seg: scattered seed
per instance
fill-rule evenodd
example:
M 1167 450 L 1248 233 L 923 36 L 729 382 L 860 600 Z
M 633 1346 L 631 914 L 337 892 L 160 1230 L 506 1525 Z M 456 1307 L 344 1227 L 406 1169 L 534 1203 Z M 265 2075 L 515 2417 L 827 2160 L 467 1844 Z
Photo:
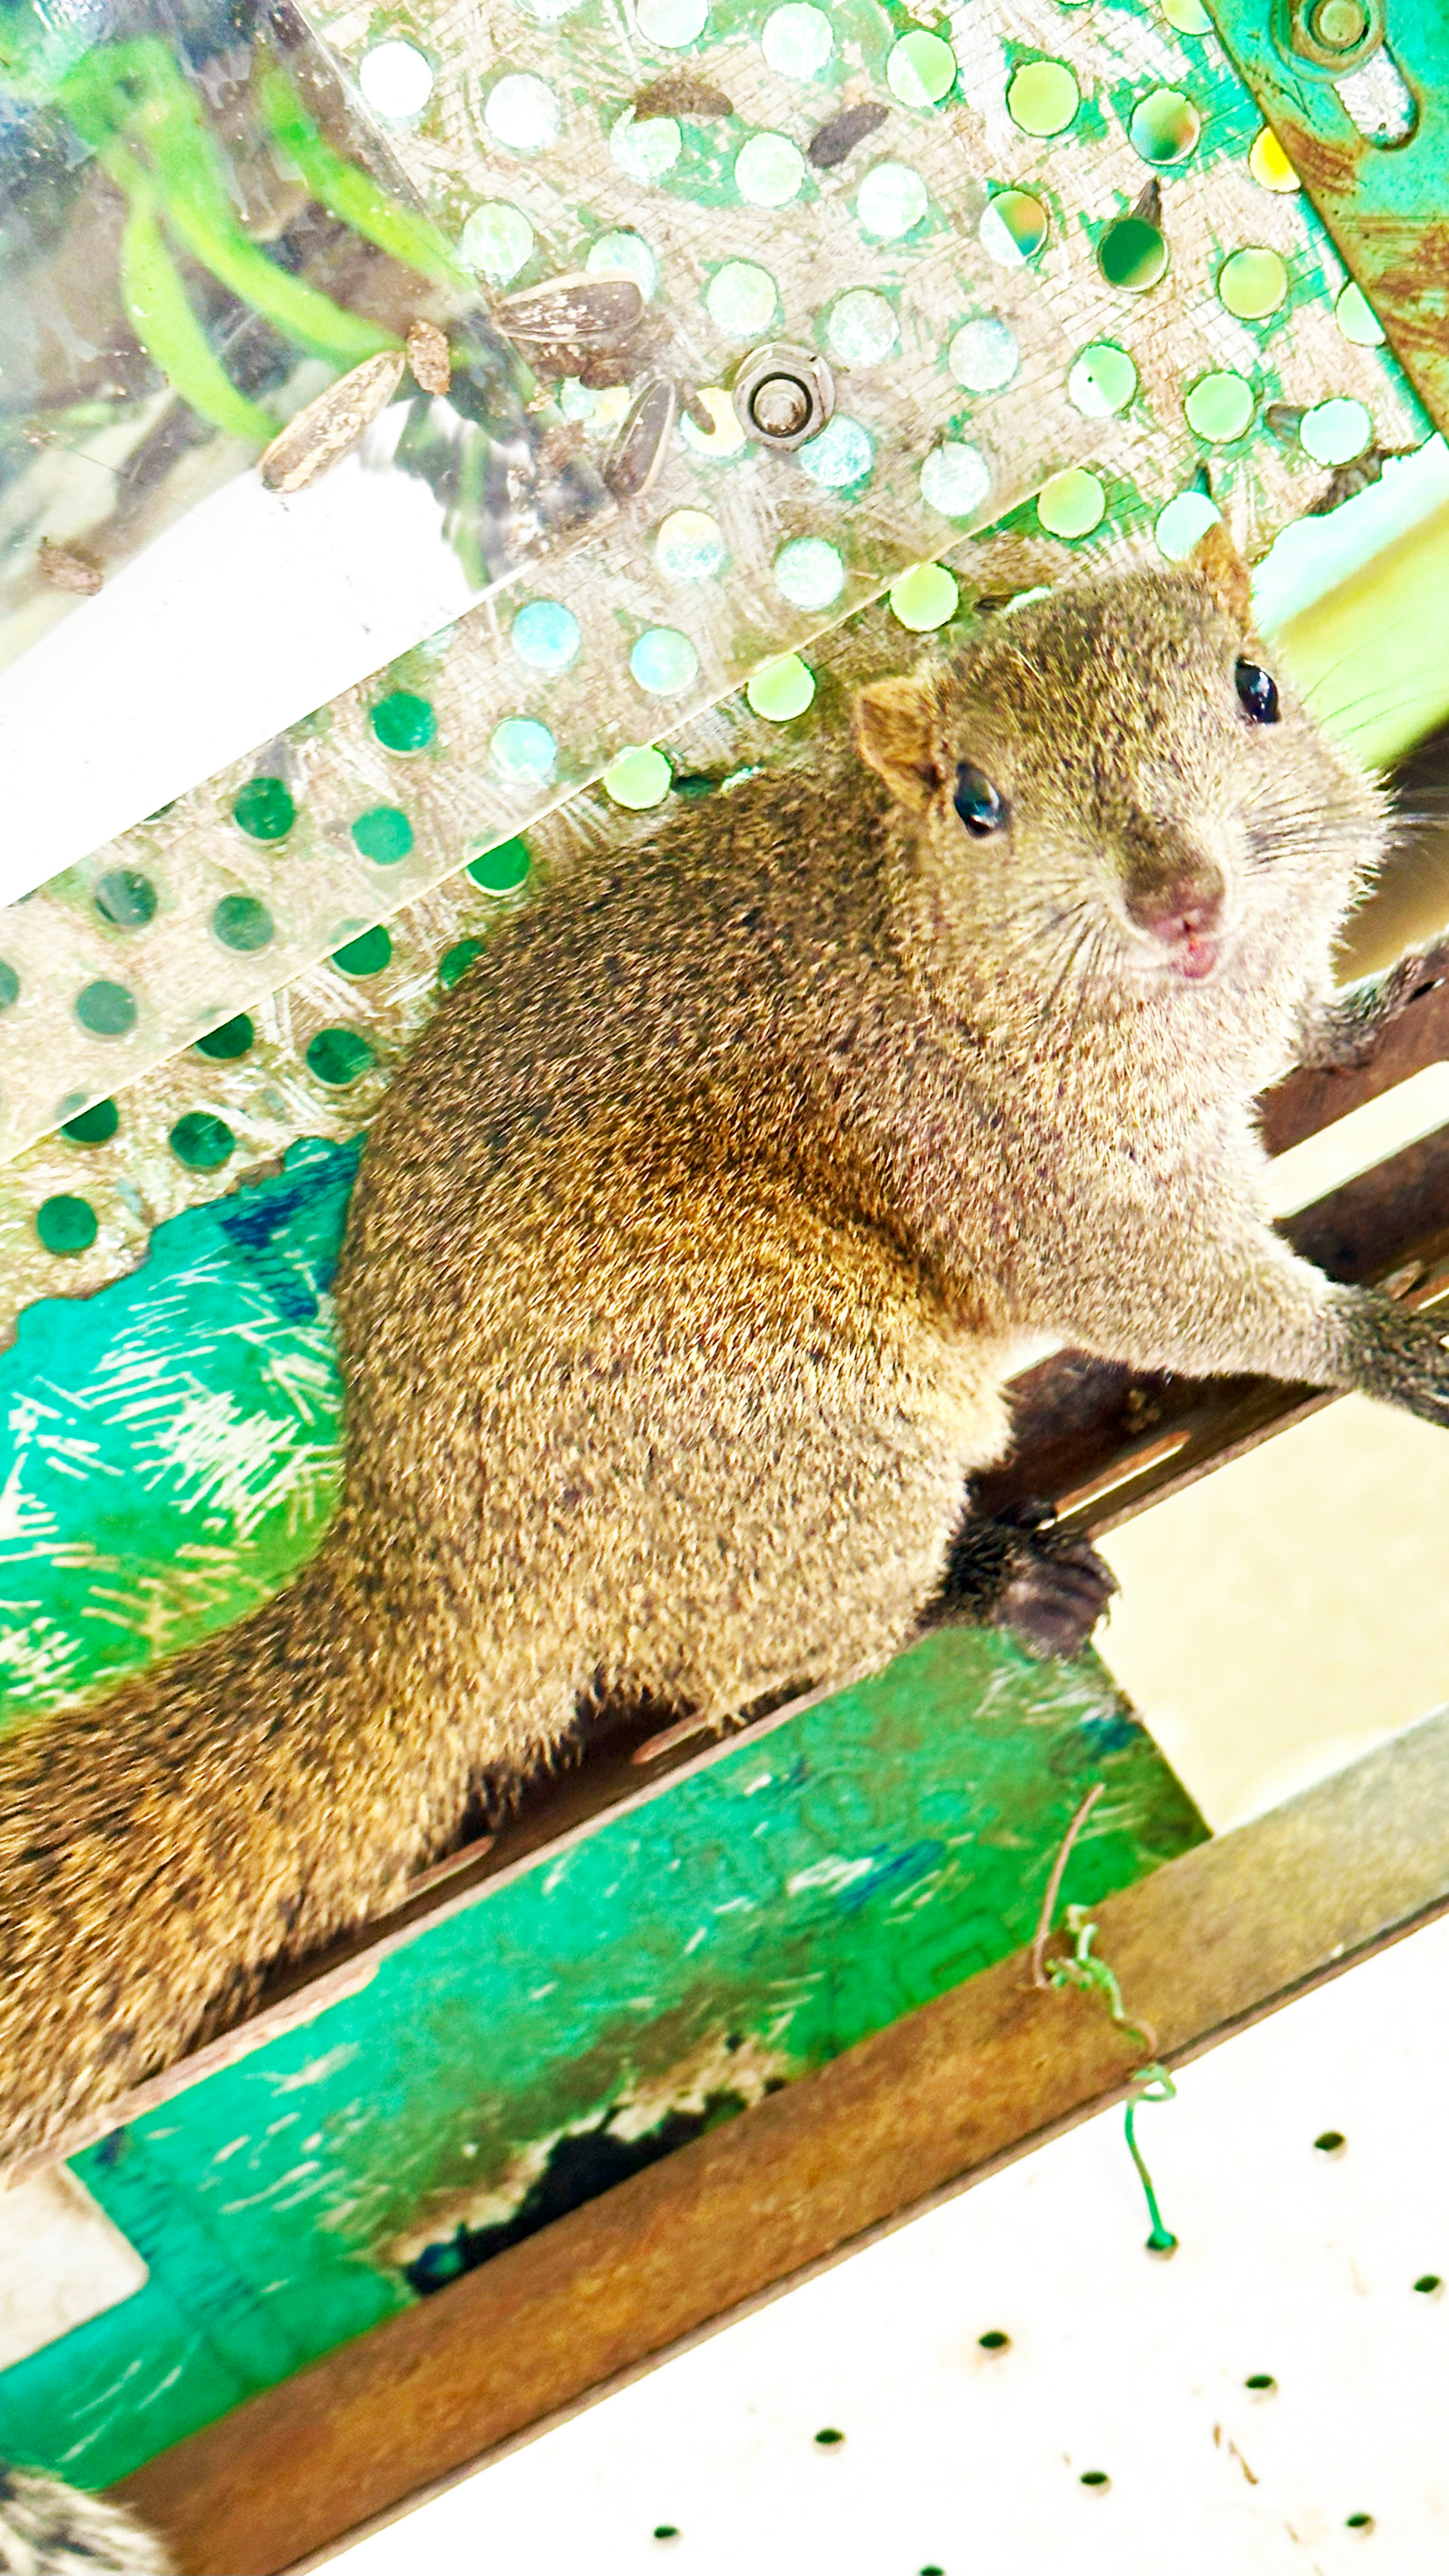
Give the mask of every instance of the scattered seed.
M 407 362 L 404 350 L 386 351 L 362 362 L 294 416 L 260 458 L 261 477 L 269 489 L 285 493 L 299 491 L 327 470 L 358 438 L 398 391 Z
M 841 112 L 822 125 L 811 138 L 805 157 L 815 169 L 829 169 L 838 166 L 858 144 L 885 122 L 889 111 L 877 102 L 862 102 Z
M 438 324 L 418 318 L 409 328 L 406 340 L 407 363 L 415 381 L 422 390 L 432 395 L 447 395 L 451 384 L 451 356 L 446 335 Z
M 603 480 L 616 500 L 640 498 L 649 490 L 657 476 L 675 419 L 677 399 L 674 384 L 666 377 L 658 376 L 648 379 L 635 398 L 603 467 Z
M 636 328 L 644 313 L 644 300 L 636 281 L 628 277 L 569 273 L 502 299 L 497 308 L 500 324 L 510 339 L 527 343 L 588 348 L 618 340 Z
M 665 74 L 647 84 L 632 101 L 635 123 L 667 116 L 685 116 L 697 119 L 725 118 L 735 114 L 733 101 L 718 87 L 688 72 L 680 71 Z
M 38 568 L 43 581 L 59 590 L 79 595 L 95 595 L 103 586 L 103 576 L 100 570 L 88 557 L 73 549 L 43 538 L 39 548 Z
M 1130 217 L 1160 230 L 1162 221 L 1162 190 L 1159 178 L 1155 175 L 1149 179 L 1130 210 Z

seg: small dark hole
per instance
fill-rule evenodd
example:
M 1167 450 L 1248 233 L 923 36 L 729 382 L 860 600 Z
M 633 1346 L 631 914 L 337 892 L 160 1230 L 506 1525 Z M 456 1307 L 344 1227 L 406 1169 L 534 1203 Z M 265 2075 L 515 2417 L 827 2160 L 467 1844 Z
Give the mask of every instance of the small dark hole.
M 1346 2517 L 1346 2529 L 1365 2533 L 1374 2529 L 1374 2517 L 1370 2513 L 1358 2512 Z
M 1415 2292 L 1430 2297 L 1443 2288 L 1442 2277 L 1432 2273 L 1426 2273 L 1416 2279 L 1413 2285 Z
M 993 2329 L 983 2333 L 978 2339 L 980 2348 L 988 2352 L 1000 2352 L 1009 2348 L 1011 2339 L 1005 2331 Z
M 832 2447 L 843 2443 L 846 2437 L 841 2430 L 831 2427 L 825 2427 L 815 2433 L 814 2438 L 816 2444 L 823 2447 Z
M 1105 2489 L 1110 2483 L 1109 2473 L 1099 2470 L 1091 2470 L 1081 2474 L 1080 2483 L 1085 2487 L 1096 2490 Z
M 1314 2143 L 1315 2149 L 1325 2156 L 1336 2156 L 1345 2149 L 1347 2141 L 1343 2134 L 1335 2130 L 1327 2130 L 1315 2138 Z
M 1259 2394 L 1271 2392 L 1276 2389 L 1277 2384 L 1274 2377 L 1267 2373 L 1256 2373 L 1247 2377 L 1244 2384 L 1249 2390 Z

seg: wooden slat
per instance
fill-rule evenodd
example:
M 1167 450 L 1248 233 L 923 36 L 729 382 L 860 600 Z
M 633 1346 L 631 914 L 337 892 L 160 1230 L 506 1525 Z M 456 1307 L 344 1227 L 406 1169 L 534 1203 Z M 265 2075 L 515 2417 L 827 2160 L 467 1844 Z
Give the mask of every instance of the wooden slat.
M 642 2361 L 949 2187 L 975 2177 L 1120 2095 L 1133 2061 L 1098 2004 L 1031 1986 L 1024 1954 L 982 1974 L 294 2378 L 148 2464 L 117 2492 L 170 2536 L 183 2576 L 271 2576 Z M 1100 1951 L 1118 1973 L 1129 2010 L 1149 2020 L 1168 2060 L 1189 2056 L 1449 1905 L 1449 1717 L 1431 1720 L 1264 1818 L 1195 1849 L 1098 1909 Z

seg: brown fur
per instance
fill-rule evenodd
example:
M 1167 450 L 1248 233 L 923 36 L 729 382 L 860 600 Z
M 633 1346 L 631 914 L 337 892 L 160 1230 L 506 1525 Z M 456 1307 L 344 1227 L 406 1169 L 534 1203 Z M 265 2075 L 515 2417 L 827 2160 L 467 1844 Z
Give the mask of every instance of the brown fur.
M 0 1751 L 0 2147 L 33 2150 L 239 2010 L 268 1966 L 379 1910 L 451 1836 L 481 1779 L 506 1789 L 549 1756 L 590 1694 L 634 1692 L 723 1721 L 760 1697 L 884 1659 L 912 1635 L 942 1581 L 968 1478 L 1008 1437 L 1002 1387 L 1028 1340 L 1046 1331 L 1144 1366 L 1263 1371 L 1395 1396 L 1442 1419 L 1449 1366 L 1435 1333 L 1297 1261 L 1262 1219 L 1253 1096 L 1331 1028 L 1329 947 L 1381 835 L 1381 799 L 1288 697 L 1277 726 L 1250 726 L 1235 698 L 1242 578 L 1221 558 L 1085 584 L 996 618 L 967 654 L 863 695 L 860 762 L 849 745 L 677 812 L 649 847 L 609 854 L 499 934 L 435 1017 L 373 1128 L 336 1286 L 348 1401 L 347 1497 L 317 1559 L 257 1614 L 93 1705 L 23 1726 Z M 1183 882 L 1222 888 L 1222 958 L 1209 979 L 1187 982 L 1139 920 Z M 972 842 L 952 809 L 955 762 L 969 756 L 1012 801 L 1010 833 Z

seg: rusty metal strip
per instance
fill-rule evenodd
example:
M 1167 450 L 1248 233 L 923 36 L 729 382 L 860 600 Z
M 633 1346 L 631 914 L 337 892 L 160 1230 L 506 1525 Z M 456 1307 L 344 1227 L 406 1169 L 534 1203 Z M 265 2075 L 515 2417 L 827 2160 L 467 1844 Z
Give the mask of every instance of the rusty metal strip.
M 1134 2061 L 1105 2016 L 1083 1997 L 1034 1989 L 1023 1952 L 903 2019 L 836 2060 L 147 2464 L 118 2491 L 169 2536 L 185 2576 L 271 2576 L 729 2313 L 1121 2096 Z M 1119 1975 L 1130 2010 L 1151 2020 L 1165 2058 L 1179 2063 L 1449 1906 L 1449 1716 L 1439 1716 L 1250 1825 L 1197 1848 L 1099 1909 L 1099 1947 Z
M 1207 0 L 1224 46 L 1276 135 L 1348 267 L 1367 296 L 1408 376 L 1440 428 L 1449 427 L 1449 206 L 1444 185 L 1449 162 L 1449 22 L 1440 0 Z

